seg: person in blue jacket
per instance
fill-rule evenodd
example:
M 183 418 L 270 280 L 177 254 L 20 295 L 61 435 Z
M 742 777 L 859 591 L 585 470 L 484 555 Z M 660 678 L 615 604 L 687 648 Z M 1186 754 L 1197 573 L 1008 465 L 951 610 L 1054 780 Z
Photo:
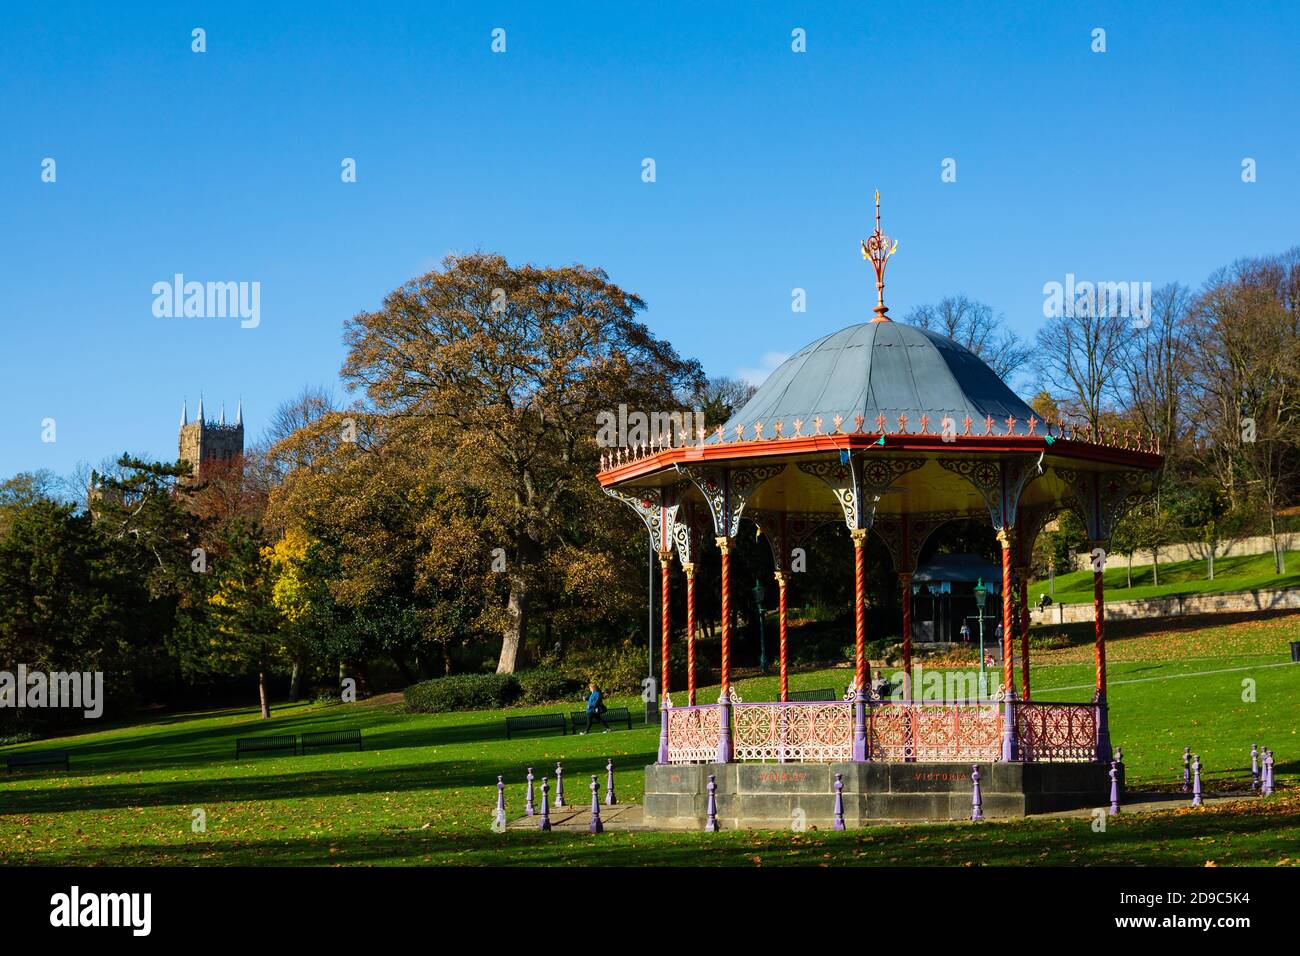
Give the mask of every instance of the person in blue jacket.
M 603 694 L 594 681 L 589 686 L 589 693 L 586 703 L 586 728 L 579 733 L 584 735 L 591 730 L 593 718 L 598 719 L 604 727 L 604 732 L 609 732 L 610 728 L 603 715 L 606 709 L 603 699 Z

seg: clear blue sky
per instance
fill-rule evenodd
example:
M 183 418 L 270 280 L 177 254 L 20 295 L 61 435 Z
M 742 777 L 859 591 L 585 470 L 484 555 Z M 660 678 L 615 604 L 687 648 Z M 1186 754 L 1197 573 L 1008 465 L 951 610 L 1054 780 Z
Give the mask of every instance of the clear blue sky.
M 901 240 L 886 290 L 893 315 L 957 291 L 987 302 L 1025 336 L 1042 324 L 1042 285 L 1072 272 L 1082 278 L 1199 284 L 1211 270 L 1241 255 L 1280 251 L 1300 241 L 1300 15 L 1295 4 L 1043 4 L 357 3 L 338 4 L 7 5 L 0 23 L 0 405 L 0 477 L 45 466 L 61 473 L 124 450 L 174 459 L 181 398 L 243 404 L 251 438 L 274 406 L 308 383 L 337 384 L 343 321 L 454 250 L 498 250 L 514 261 L 596 264 L 648 302 L 647 323 L 715 375 L 759 369 L 817 336 L 870 316 L 869 271 L 857 247 L 870 228 L 872 189 L 881 189 L 885 230 Z M 190 279 L 261 282 L 261 326 L 242 330 L 236 320 L 155 318 L 151 286 L 180 272 Z M 807 289 L 807 314 L 790 312 L 791 288 Z M 358 183 L 340 182 L 342 158 L 357 159 Z M 1258 182 L 1241 182 L 1242 158 L 1257 160 Z M 191 52 L 192 28 L 207 30 L 207 53 Z M 641 182 L 642 158 L 657 160 L 657 183 Z M 506 29 L 507 53 L 491 53 L 491 30 Z M 57 183 L 41 183 L 43 158 L 57 160 Z M 57 419 L 57 442 L 41 442 L 41 420 Z M 807 53 L 791 52 L 793 28 L 807 30 Z M 1093 28 L 1106 29 L 1107 53 L 1091 52 Z M 940 182 L 945 157 L 957 160 L 957 182 Z

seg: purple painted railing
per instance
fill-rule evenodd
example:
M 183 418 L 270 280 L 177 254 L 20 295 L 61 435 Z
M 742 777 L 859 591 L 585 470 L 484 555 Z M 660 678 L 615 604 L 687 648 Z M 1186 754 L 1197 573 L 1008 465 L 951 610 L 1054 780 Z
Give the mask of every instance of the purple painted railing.
M 664 707 L 663 712 L 666 716 L 667 760 L 669 764 L 711 763 L 717 761 L 723 709 L 719 704 L 676 707 Z
M 868 759 L 890 762 L 911 761 L 956 762 L 991 761 L 1000 759 L 1003 718 L 1001 704 L 994 702 L 958 703 L 934 703 L 894 701 L 871 701 L 868 723 Z
M 1098 760 L 1098 730 L 1100 723 L 1100 705 L 1089 703 L 1065 703 L 1030 701 L 1013 702 L 1016 734 L 1020 760 L 1026 762 L 1092 762 Z
M 733 707 L 733 750 L 735 760 L 762 762 L 846 762 L 852 759 L 853 701 L 736 703 Z
M 968 762 L 1001 760 L 1005 715 L 1003 702 L 940 703 L 872 700 L 867 708 L 868 759 L 875 761 Z M 852 760 L 853 701 L 732 703 L 733 759 L 739 762 L 847 762 Z M 1012 701 L 1019 760 L 1026 762 L 1088 762 L 1098 760 L 1098 704 Z M 716 761 L 724 709 L 717 704 L 666 708 L 667 762 L 671 764 L 711 763 Z

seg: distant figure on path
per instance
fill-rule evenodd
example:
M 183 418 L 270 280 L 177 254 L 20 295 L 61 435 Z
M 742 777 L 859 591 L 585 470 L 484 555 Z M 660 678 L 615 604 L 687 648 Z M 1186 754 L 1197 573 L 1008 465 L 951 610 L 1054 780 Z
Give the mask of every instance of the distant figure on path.
M 591 730 L 593 717 L 599 720 L 604 727 L 604 732 L 610 732 L 610 728 L 603 715 L 607 708 L 603 700 L 603 694 L 594 681 L 589 684 L 589 693 L 586 703 L 586 724 L 585 729 L 579 733 L 584 735 Z
M 972 640 L 971 633 L 969 626 L 966 622 L 963 622 L 959 632 L 961 641 L 967 643 Z

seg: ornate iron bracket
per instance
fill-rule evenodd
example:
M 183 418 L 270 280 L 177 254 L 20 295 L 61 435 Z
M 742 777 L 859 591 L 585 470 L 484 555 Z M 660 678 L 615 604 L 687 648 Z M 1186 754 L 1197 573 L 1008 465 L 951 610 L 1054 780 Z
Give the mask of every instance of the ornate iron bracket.
M 1017 516 L 1020 497 L 1027 486 L 1040 475 L 1036 459 L 1029 457 L 1000 460 L 960 459 L 939 459 L 939 464 L 944 468 L 966 479 L 980 494 L 989 510 L 992 527 L 997 530 L 1011 529 Z
M 876 503 L 898 479 L 924 465 L 925 459 L 905 459 L 870 456 L 850 459 L 846 462 L 826 461 L 799 462 L 798 468 L 805 473 L 820 479 L 830 488 L 842 510 L 848 529 L 870 529 L 874 520 Z
M 712 517 L 714 532 L 717 537 L 733 538 L 738 534 L 740 518 L 747 502 L 764 482 L 785 470 L 785 464 L 758 465 L 741 468 L 720 468 L 708 466 L 685 465 L 678 463 L 675 468 L 694 484 L 704 498 Z
M 1154 479 L 1149 473 L 1130 471 L 1102 472 L 1058 468 L 1054 471 L 1066 486 L 1064 504 L 1074 510 L 1084 524 L 1091 542 L 1108 542 L 1113 535 L 1114 527 L 1127 511 L 1154 498 Z

